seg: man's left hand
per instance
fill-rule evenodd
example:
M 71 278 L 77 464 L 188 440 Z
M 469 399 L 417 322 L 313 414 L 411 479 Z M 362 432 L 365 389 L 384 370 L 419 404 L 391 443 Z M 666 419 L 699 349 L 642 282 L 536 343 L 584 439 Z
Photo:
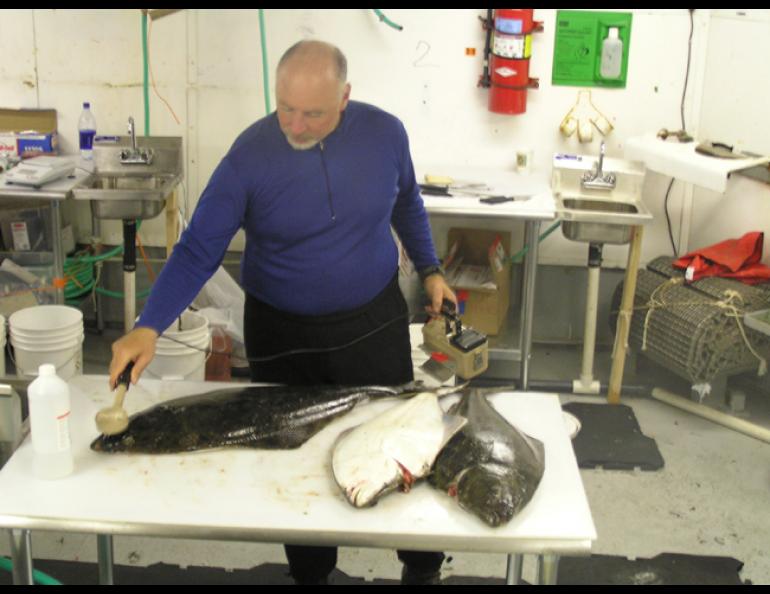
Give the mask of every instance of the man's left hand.
M 447 299 L 452 302 L 457 306 L 457 299 L 455 294 L 447 284 L 442 274 L 433 274 L 426 277 L 424 281 L 424 288 L 431 305 L 426 306 L 426 310 L 431 317 L 437 317 L 441 315 L 442 300 Z

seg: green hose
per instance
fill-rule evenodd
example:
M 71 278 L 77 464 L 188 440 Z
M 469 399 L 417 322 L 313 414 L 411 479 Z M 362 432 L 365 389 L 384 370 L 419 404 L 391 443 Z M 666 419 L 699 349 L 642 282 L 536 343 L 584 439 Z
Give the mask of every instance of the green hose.
M 33 578 L 35 582 L 41 585 L 62 585 L 62 583 L 48 575 L 40 571 L 33 569 Z M 0 557 L 0 568 L 11 573 L 13 570 L 13 566 L 11 560 L 4 557 Z
M 265 30 L 264 9 L 259 9 L 259 21 L 262 56 L 263 84 L 266 114 L 270 114 L 272 110 L 270 100 L 269 75 L 267 54 L 266 35 Z
M 91 256 L 81 253 L 65 259 L 64 266 L 64 277 L 68 279 L 64 289 L 64 295 L 65 301 L 72 302 L 91 292 L 95 288 L 94 269 L 94 264 L 122 254 L 123 246 L 117 246 L 111 250 L 102 254 Z
M 558 221 L 555 223 L 539 236 L 538 243 L 542 242 L 546 238 L 552 233 L 561 225 L 561 221 Z M 526 254 L 529 250 L 529 246 L 525 246 L 525 247 L 511 257 L 511 262 L 515 263 L 521 260 Z
M 92 291 L 95 284 L 93 263 L 79 263 L 69 264 L 65 263 L 64 270 L 64 275 L 68 280 L 64 290 L 64 296 L 65 300 L 74 300 Z
M 403 26 L 399 25 L 388 19 L 380 9 L 372 9 L 378 17 L 380 21 L 389 26 L 399 31 L 403 31 Z
M 74 257 L 65 259 L 65 264 L 93 263 L 96 263 L 114 257 L 119 256 L 123 250 L 123 245 L 119 245 L 111 250 L 102 254 L 98 254 L 93 256 L 79 255 L 76 254 Z

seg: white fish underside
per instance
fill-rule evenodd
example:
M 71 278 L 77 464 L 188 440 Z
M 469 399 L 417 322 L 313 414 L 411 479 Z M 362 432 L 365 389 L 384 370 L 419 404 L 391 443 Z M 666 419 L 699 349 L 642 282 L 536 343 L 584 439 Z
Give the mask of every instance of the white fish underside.
M 342 434 L 335 445 L 332 460 L 334 477 L 350 503 L 356 507 L 364 507 L 372 505 L 384 494 L 401 486 L 407 491 L 414 481 L 427 475 L 438 453 L 452 436 L 465 424 L 465 419 L 446 415 L 439 405 L 437 394 L 430 392 L 424 392 L 386 411 L 377 417 Z

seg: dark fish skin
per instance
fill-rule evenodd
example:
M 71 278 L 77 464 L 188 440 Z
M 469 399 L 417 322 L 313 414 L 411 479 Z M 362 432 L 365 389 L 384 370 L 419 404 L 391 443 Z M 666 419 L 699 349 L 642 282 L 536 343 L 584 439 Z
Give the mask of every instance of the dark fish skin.
M 338 386 L 251 386 L 223 389 L 163 402 L 131 416 L 127 430 L 115 436 L 101 435 L 91 443 L 91 449 L 102 452 L 174 453 L 225 447 L 244 447 L 262 449 L 293 449 L 299 447 L 335 418 L 349 411 L 358 403 L 366 399 L 410 395 L 420 388 L 415 383 L 397 387 L 369 386 L 344 387 Z
M 496 527 L 509 522 L 532 498 L 544 474 L 544 446 L 540 441 L 524 434 L 514 427 L 495 410 L 480 391 L 466 391 L 460 401 L 450 409 L 450 413 L 465 417 L 469 421 L 448 443 L 436 459 L 429 481 L 433 486 L 457 498 L 459 505 L 491 526 Z

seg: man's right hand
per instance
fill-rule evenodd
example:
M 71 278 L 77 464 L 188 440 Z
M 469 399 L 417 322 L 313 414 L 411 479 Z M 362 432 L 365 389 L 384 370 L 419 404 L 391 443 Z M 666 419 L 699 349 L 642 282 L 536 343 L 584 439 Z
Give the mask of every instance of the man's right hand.
M 116 389 L 118 376 L 123 372 L 129 362 L 133 361 L 134 365 L 131 375 L 131 383 L 136 384 L 143 371 L 154 357 L 158 335 L 154 329 L 146 327 L 138 327 L 113 343 L 112 348 L 113 355 L 109 370 L 109 381 L 111 389 Z

